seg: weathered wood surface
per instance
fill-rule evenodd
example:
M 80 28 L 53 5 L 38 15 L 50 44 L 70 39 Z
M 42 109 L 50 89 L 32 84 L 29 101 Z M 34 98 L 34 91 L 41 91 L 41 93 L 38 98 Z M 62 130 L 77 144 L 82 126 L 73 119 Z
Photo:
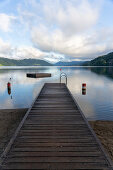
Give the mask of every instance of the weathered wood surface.
M 51 74 L 49 73 L 27 73 L 26 76 L 30 78 L 38 78 L 51 77 Z
M 2 169 L 51 169 L 55 170 L 60 169 L 60 170 L 67 169 L 103 169 L 105 170 L 112 169 L 108 158 L 104 152 L 101 146 L 80 110 L 76 103 L 73 99 L 65 84 L 45 84 L 44 87 L 27 115 L 23 125 L 17 134 L 14 136 L 16 137 L 9 151 L 2 164 Z

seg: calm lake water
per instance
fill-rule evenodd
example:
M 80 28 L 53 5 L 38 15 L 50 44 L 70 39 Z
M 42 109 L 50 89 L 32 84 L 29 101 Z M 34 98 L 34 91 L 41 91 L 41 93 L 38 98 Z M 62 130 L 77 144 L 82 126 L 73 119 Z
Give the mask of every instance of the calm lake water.
M 30 107 L 31 104 L 39 92 L 45 82 L 59 82 L 60 74 L 60 68 L 63 70 L 61 71 L 66 73 L 68 78 L 68 87 L 75 98 L 81 109 L 85 115 L 88 120 L 113 120 L 113 67 L 17 67 L 6 67 L 8 68 L 1 67 L 0 70 L 0 109 L 26 108 Z M 26 73 L 33 73 L 35 72 L 43 72 L 52 73 L 52 77 L 48 78 L 42 78 L 38 79 L 32 78 L 28 78 L 26 77 Z M 82 95 L 82 83 L 86 83 L 86 95 Z M 10 80 L 11 83 L 11 93 L 8 94 L 7 84 Z M 63 78 L 61 82 L 65 82 L 65 78 Z

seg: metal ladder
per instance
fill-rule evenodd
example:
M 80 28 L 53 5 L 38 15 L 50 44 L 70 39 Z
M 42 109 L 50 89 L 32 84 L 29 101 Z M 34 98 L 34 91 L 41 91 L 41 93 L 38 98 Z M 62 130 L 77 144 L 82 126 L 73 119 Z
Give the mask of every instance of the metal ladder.
M 60 84 L 61 82 L 62 77 L 65 77 L 66 79 L 66 86 L 67 84 L 67 77 L 66 73 L 62 72 L 60 75 Z

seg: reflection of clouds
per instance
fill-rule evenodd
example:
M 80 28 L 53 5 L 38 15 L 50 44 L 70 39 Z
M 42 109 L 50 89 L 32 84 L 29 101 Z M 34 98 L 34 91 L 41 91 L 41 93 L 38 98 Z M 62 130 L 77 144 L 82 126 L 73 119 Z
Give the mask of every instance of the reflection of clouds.
M 29 107 L 32 102 L 38 94 L 41 89 L 43 84 L 46 82 L 52 82 L 56 77 L 58 69 L 54 67 L 49 67 L 47 68 L 39 68 L 35 70 L 33 69 L 34 70 L 29 69 L 25 70 L 0 70 L 0 83 L 1 81 L 0 88 L 0 98 L 1 108 L 21 108 Z M 27 78 L 25 74 L 29 72 L 49 72 L 47 73 L 51 72 L 53 77 L 49 78 L 39 78 L 41 79 L 33 78 Z M 7 84 L 10 78 L 11 76 L 11 90 L 13 98 L 12 101 L 10 98 L 9 100 L 9 96 L 7 92 Z
M 7 89 L 7 82 L 6 84 L 5 82 L 1 84 L 0 87 L 0 93 L 3 94 Z
M 94 117 L 95 117 L 95 111 L 94 106 L 89 103 L 88 102 L 83 100 L 83 101 L 79 99 L 77 100 L 79 101 L 77 101 L 80 107 L 80 109 L 81 107 L 84 114 L 85 112 L 85 117 L 87 118 L 91 118 L 90 119 Z
M 11 76 L 12 80 L 12 83 L 15 84 L 29 84 L 27 83 L 31 84 L 35 84 L 34 83 L 41 80 L 41 79 L 28 78 L 26 77 L 26 73 L 31 72 L 35 73 L 33 72 L 40 72 L 36 70 L 27 70 L 23 72 L 23 71 L 14 70 L 12 71 L 7 70 L 7 74 L 5 70 L 5 73 L 1 73 L 0 76 L 0 80 L 2 84 L 7 83 L 9 80 Z M 55 75 L 56 73 L 56 69 L 52 69 L 52 74 Z M 46 70 L 42 71 L 43 72 L 51 72 L 51 69 Z
M 62 71 L 66 73 L 68 78 L 68 86 L 71 92 L 77 101 L 83 111 L 85 115 L 88 119 L 101 119 L 103 116 L 109 119 L 111 118 L 113 121 L 113 115 L 112 117 L 111 110 L 113 113 L 113 83 L 112 79 L 106 78 L 108 77 L 98 75 L 90 71 L 90 70 L 78 68 L 72 68 L 64 67 L 66 68 L 62 68 Z M 1 80 L 0 89 L 0 100 L 1 108 L 22 108 L 29 107 L 41 89 L 44 83 L 49 82 L 59 82 L 60 78 L 60 68 L 54 67 L 48 67 L 48 70 L 47 68 L 43 70 L 40 68 L 37 70 L 8 70 L 4 72 L 0 72 L 0 82 Z M 37 79 L 31 78 L 27 78 L 25 74 L 29 72 L 47 72 L 52 73 L 52 77 L 50 78 L 43 78 Z M 10 97 L 7 92 L 7 83 L 10 77 L 12 78 L 11 84 L 12 92 L 13 99 L 11 101 Z M 82 97 L 82 83 L 86 83 L 87 84 L 86 89 L 86 95 Z M 63 78 L 61 82 L 65 82 L 65 78 Z
M 80 92 L 82 85 L 82 83 L 86 82 L 85 83 L 87 84 L 87 88 L 89 89 L 93 89 L 92 90 L 96 88 L 96 89 L 100 89 L 104 90 L 101 88 L 105 88 L 105 90 L 110 89 L 108 90 L 113 90 L 113 83 L 110 79 L 106 79 L 108 78 L 102 76 L 102 77 L 99 76 L 88 71 L 87 72 L 83 70 L 80 71 L 82 72 L 74 71 L 75 72 L 71 75 L 73 76 L 68 77 L 68 84 L 69 88 L 73 91 L 75 91 L 75 89 L 79 92 Z
M 35 84 L 33 90 L 33 98 L 34 100 L 39 93 L 44 83 L 43 84 L 40 80 L 38 83 L 39 84 Z
M 87 118 L 91 119 L 92 116 L 94 120 L 95 119 L 100 119 L 103 117 L 110 119 L 111 117 L 109 116 L 112 116 L 112 120 L 113 118 L 113 116 L 112 115 L 109 115 L 110 110 L 112 110 L 113 112 L 113 81 L 103 76 L 99 76 L 96 74 L 89 71 L 80 70 L 82 71 L 78 72 L 75 71 L 77 70 L 75 70 L 73 75 L 72 76 L 68 78 L 68 86 L 72 93 L 75 97 L 80 106 L 84 113 Z M 86 90 L 86 96 L 83 96 L 81 95 L 82 83 L 84 83 L 84 81 L 87 85 Z M 102 114 L 103 112 L 103 116 Z M 105 115 L 106 113 L 106 117 Z

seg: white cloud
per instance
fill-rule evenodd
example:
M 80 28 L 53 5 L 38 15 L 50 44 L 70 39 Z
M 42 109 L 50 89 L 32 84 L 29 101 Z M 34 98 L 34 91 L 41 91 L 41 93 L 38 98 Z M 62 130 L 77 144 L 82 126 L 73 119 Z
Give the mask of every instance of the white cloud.
M 34 30 L 32 30 L 32 40 L 35 45 L 36 46 L 42 50 L 49 52 L 52 51 L 62 54 L 68 57 L 69 59 L 69 56 L 77 58 L 81 58 L 81 59 L 85 58 L 90 59 L 92 56 L 92 58 L 110 51 L 113 49 L 113 33 L 112 29 L 107 28 L 98 30 L 93 32 L 88 35 L 85 33 L 80 35 L 76 35 L 72 37 L 66 37 L 60 30 L 56 30 L 53 32 L 49 32 L 51 31 L 46 28 L 48 27 L 41 26 L 37 28 L 34 28 Z
M 0 57 L 3 57 L 8 54 L 9 55 L 11 51 L 11 46 L 9 42 L 4 42 L 0 37 Z
M 53 51 L 57 53 L 63 54 L 68 58 L 69 56 L 77 58 L 90 58 L 92 54 L 94 55 L 99 53 L 99 54 L 105 50 L 105 43 L 104 47 L 102 43 L 98 44 L 98 42 L 94 47 L 94 44 L 89 44 L 86 42 L 90 39 L 92 42 L 96 40 L 97 42 L 99 34 L 101 34 L 101 30 L 99 33 L 94 31 L 92 28 L 95 26 L 98 21 L 99 16 L 100 4 L 97 7 L 96 2 L 98 1 L 93 1 L 94 3 L 90 3 L 90 1 L 86 0 L 75 1 L 71 0 L 63 0 L 62 3 L 58 0 L 54 1 L 50 0 L 45 1 L 41 0 L 41 4 L 39 4 L 35 2 L 37 1 L 33 0 L 31 4 L 35 5 L 42 7 L 41 12 L 40 12 L 43 17 L 44 22 L 39 22 L 40 24 L 33 26 L 31 30 L 32 41 L 34 45 L 35 46 L 43 51 L 49 52 Z M 94 38 L 93 34 L 96 34 Z
M 49 24 L 54 24 L 61 29 L 63 33 L 67 35 L 66 36 L 74 35 L 77 33 L 79 33 L 88 29 L 96 24 L 98 17 L 99 14 L 98 9 L 98 8 L 92 5 L 95 5 L 88 2 L 90 1 L 86 0 L 75 1 L 71 0 L 63 0 L 62 3 L 58 0 L 55 1 L 49 0 L 45 1 L 42 1 L 43 9 L 46 20 Z
M 106 37 L 111 37 L 113 31 L 108 28 L 108 32 L 102 30 L 102 29 L 99 30 L 95 27 L 99 20 L 100 10 L 103 4 L 103 0 L 98 1 L 96 0 L 91 1 L 89 0 L 79 0 L 81 1 L 73 0 L 61 0 L 63 1 L 58 0 L 52 1 L 54 0 L 43 0 L 39 1 L 35 0 L 27 0 L 29 1 L 24 1 L 24 5 L 19 3 L 18 7 L 18 11 L 21 24 L 26 27 L 30 31 L 31 35 L 31 39 L 33 44 L 35 48 L 39 49 L 45 53 L 50 53 L 50 55 L 46 55 L 45 59 L 53 61 L 61 60 L 81 59 L 85 59 L 83 58 L 89 59 L 99 55 L 103 53 L 107 52 L 113 48 L 112 39 L 107 40 Z M 52 52 L 56 53 L 56 55 L 51 55 L 51 51 Z
M 25 59 L 30 58 L 41 59 L 47 54 L 43 52 L 37 49 L 37 48 L 25 46 L 26 47 L 22 47 L 14 48 L 12 54 L 12 58 L 20 59 L 24 59 L 27 58 Z
M 8 15 L 4 13 L 0 13 L 0 29 L 5 32 L 7 32 L 11 31 L 11 22 L 15 20 L 16 18 L 16 17 L 12 15 Z
M 24 5 L 20 3 L 18 6 L 18 11 L 20 20 L 22 24 L 27 25 L 25 24 L 29 25 L 30 28 L 36 26 L 37 24 L 37 28 L 40 24 L 44 24 L 44 26 L 47 26 L 51 31 L 56 29 L 60 29 L 63 33 L 69 36 L 75 35 L 76 33 L 80 33 L 90 28 L 95 25 L 98 19 L 99 15 L 100 3 L 102 0 L 99 1 L 98 5 L 96 4 L 98 0 L 94 0 L 91 2 L 87 0 L 78 0 L 80 1 L 74 0 L 61 0 L 63 1 L 57 0 L 43 0 L 39 1 L 35 0 L 28 0 L 26 1 L 28 2 L 24 1 Z
M 3 57 L 13 59 L 23 59 L 27 58 L 25 59 L 30 58 L 41 59 L 45 57 L 47 55 L 49 54 L 47 53 L 45 53 L 36 48 L 27 46 L 21 47 L 15 47 L 13 46 L 8 42 L 3 41 L 0 37 L 0 57 Z

